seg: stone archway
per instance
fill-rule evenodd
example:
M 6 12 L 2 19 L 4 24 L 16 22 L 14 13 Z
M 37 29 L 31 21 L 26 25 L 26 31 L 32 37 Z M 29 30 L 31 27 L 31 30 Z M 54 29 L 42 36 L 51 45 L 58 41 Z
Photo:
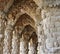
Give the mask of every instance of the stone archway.
M 37 54 L 37 45 L 38 41 L 37 43 L 38 40 L 36 32 L 33 32 L 31 35 L 29 42 L 29 49 L 28 54 Z
M 20 46 L 23 46 L 24 47 L 24 45 L 22 45 L 23 43 L 27 46 L 26 47 L 28 46 L 27 43 L 28 45 L 28 40 L 31 35 L 34 30 L 35 32 L 35 23 L 33 19 L 27 14 L 26 13 L 22 15 L 21 15 L 17 21 L 14 27 L 15 27 L 13 32 L 12 41 L 12 46 L 10 47 L 12 47 L 11 51 L 12 49 L 11 54 L 18 54 L 16 53 L 21 54 L 25 52 L 26 54 L 28 51 L 27 49 L 26 53 Z M 25 49 L 27 48 L 24 48 L 24 50 Z M 26 37 L 27 35 L 27 39 Z M 17 41 L 17 42 L 16 43 L 16 41 Z M 21 50 L 20 51 L 20 49 L 21 49 Z
M 20 42 L 20 47 L 24 47 L 22 48 L 20 48 L 20 54 L 25 54 L 23 53 L 28 54 L 28 47 L 29 39 L 31 38 L 31 34 L 36 30 L 30 25 L 26 25 L 21 34 L 22 36 Z M 22 45 L 22 43 L 23 43 L 23 44 Z

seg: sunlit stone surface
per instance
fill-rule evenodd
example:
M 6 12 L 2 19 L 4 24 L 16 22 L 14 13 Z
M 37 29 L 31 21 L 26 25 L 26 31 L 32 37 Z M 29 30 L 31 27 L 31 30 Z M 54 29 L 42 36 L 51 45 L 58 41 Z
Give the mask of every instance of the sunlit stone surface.
M 60 54 L 60 0 L 0 0 L 0 54 Z
M 5 31 L 4 43 L 3 52 L 3 54 L 11 54 L 11 41 L 12 33 L 10 32 L 12 32 L 11 28 L 7 27 Z
M 36 49 L 35 45 L 32 40 L 32 38 L 29 43 L 29 49 L 28 54 L 36 54 Z
M 12 53 L 10 54 L 18 54 L 19 52 L 19 34 L 16 32 L 18 32 L 16 28 L 14 32 L 13 30 L 13 34 L 12 43 Z
M 20 41 L 20 54 L 27 54 L 28 46 L 27 41 L 25 41 L 23 35 Z

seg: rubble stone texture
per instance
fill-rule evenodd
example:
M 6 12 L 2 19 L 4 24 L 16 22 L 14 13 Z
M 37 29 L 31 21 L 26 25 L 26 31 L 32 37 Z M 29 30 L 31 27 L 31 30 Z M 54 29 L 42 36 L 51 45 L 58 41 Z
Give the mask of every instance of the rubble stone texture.
M 23 36 L 20 40 L 20 54 L 28 54 L 28 44 L 26 40 L 25 41 Z
M 60 0 L 0 0 L 0 54 L 60 54 Z
M 13 30 L 13 34 L 12 43 L 12 50 L 11 54 L 18 54 L 19 52 L 19 33 L 18 35 L 17 30 L 16 28 L 14 32 Z
M 29 49 L 28 54 L 36 54 L 37 52 L 36 51 L 36 47 L 31 38 L 29 45 Z
M 53 7 L 52 10 L 51 9 L 47 9 L 47 10 L 42 10 L 42 14 L 44 14 L 44 15 L 42 15 L 42 16 L 44 20 L 43 20 L 43 25 L 45 26 L 43 28 L 44 29 L 44 32 L 46 36 L 46 40 L 45 40 L 45 46 L 42 46 L 46 48 L 44 50 L 46 50 L 44 53 L 46 53 L 47 52 L 47 54 L 49 53 L 51 54 L 52 53 L 54 54 L 55 53 L 55 54 L 59 54 L 60 53 L 60 51 L 57 51 L 60 50 L 60 46 L 59 46 L 59 36 L 60 36 L 60 32 L 59 29 L 56 29 L 60 27 L 59 24 L 60 24 L 60 22 L 59 22 L 60 18 L 59 18 L 60 10 L 59 9 L 54 9 Z M 45 14 L 44 14 L 45 13 Z

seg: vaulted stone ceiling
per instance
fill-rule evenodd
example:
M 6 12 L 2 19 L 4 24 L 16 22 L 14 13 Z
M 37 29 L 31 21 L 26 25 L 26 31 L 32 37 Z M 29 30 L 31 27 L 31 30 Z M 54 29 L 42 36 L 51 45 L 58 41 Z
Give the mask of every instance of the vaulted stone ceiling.
M 15 42 L 15 38 L 16 36 L 18 41 L 18 38 L 20 42 L 20 39 L 24 39 L 25 40 L 26 38 L 27 42 L 29 39 L 29 43 L 32 38 L 33 41 L 32 42 L 36 44 L 37 42 L 37 38 L 36 29 L 35 25 L 37 21 L 37 17 L 38 19 L 36 11 L 38 7 L 36 3 L 32 0 L 0 0 L 0 26 L 1 24 L 0 29 L 0 33 L 2 33 L 2 38 L 0 38 L 4 40 L 4 45 L 5 46 L 0 47 L 1 48 L 0 52 L 2 52 L 0 54 L 12 54 L 10 53 L 14 54 L 15 53 L 10 51 L 12 50 L 13 52 L 13 50 L 15 47 L 14 48 L 15 44 L 12 43 Z M 2 44 L 3 42 L 0 41 L 0 44 Z M 13 49 L 11 49 L 11 45 L 13 48 Z M 15 49 L 14 51 L 16 52 Z M 4 33 L 4 37 L 3 35 Z M 18 37 L 19 35 L 19 39 Z
M 35 1 L 31 0 L 0 0 L 0 10 L 4 11 L 5 13 L 9 13 L 6 15 L 10 16 L 8 15 L 10 14 L 15 18 L 18 13 L 23 12 L 27 14 L 32 18 L 34 18 L 32 19 L 36 21 L 41 19 L 41 16 L 39 15 L 40 11 L 40 8 L 38 11 L 38 6 Z M 10 17 L 8 17 L 8 18 L 9 18 Z
M 36 18 L 36 12 L 37 6 L 34 1 L 30 0 L 17 0 L 19 1 L 15 0 L 13 4 L 10 9 L 9 13 L 15 14 L 15 15 L 21 11 L 22 8 L 22 12 L 23 11 L 29 15 L 30 17 L 35 18 Z
M 22 26 L 22 27 L 27 25 L 30 24 L 32 26 L 36 25 L 35 24 L 34 20 L 28 15 L 26 13 L 22 15 L 21 15 L 17 21 L 15 26 Z
M 38 19 L 39 21 L 40 19 L 40 14 L 39 16 L 40 10 L 38 10 L 38 6 L 35 1 L 31 0 L 0 0 L 0 11 L 4 12 L 2 13 L 6 15 L 5 16 L 6 18 L 4 19 L 8 22 L 6 22 L 7 25 L 10 24 L 14 26 L 18 26 L 25 27 L 26 25 L 30 25 L 34 28 L 36 28 L 35 25 Z
M 60 4 L 59 3 L 55 1 L 53 1 L 49 2 L 51 3 L 48 3 L 48 0 L 0 0 L 0 10 L 4 11 L 5 13 L 9 13 L 6 15 L 12 14 L 14 18 L 15 18 L 18 13 L 21 12 L 25 12 L 27 14 L 36 21 L 40 21 L 41 19 L 41 15 L 40 17 L 41 13 L 40 15 L 41 11 L 40 12 L 41 9 L 40 8 L 45 5 L 46 6 L 55 6 Z M 52 2 L 53 2 L 53 5 L 52 4 Z M 55 4 L 54 5 L 54 3 L 55 3 Z M 42 6 L 41 7 L 41 5 L 42 5 Z

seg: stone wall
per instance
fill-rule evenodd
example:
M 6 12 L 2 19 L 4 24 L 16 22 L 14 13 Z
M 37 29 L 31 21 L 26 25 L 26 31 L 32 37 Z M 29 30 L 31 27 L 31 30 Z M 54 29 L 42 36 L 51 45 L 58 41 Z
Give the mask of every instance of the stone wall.
M 32 0 L 34 1 L 30 0 L 29 1 L 23 0 L 24 1 L 20 0 L 22 1 L 17 0 L 19 1 L 15 0 L 10 0 L 5 7 L 4 10 L 0 10 L 0 54 L 60 54 L 60 5 L 59 7 L 60 3 L 60 0 Z M 8 4 L 12 3 L 11 4 L 11 5 Z M 14 27 L 18 26 L 17 27 L 17 28 Z
M 56 8 L 46 8 L 48 9 L 43 9 L 41 13 L 42 13 L 42 17 L 43 21 L 42 23 L 44 31 L 44 36 L 46 37 L 44 46 L 41 48 L 45 48 L 42 50 L 44 54 L 50 54 L 48 53 L 53 54 L 59 54 L 60 52 L 60 43 L 59 45 L 60 37 L 60 14 L 59 16 L 60 12 L 60 9 Z M 41 54 L 42 54 L 42 53 L 41 52 Z

